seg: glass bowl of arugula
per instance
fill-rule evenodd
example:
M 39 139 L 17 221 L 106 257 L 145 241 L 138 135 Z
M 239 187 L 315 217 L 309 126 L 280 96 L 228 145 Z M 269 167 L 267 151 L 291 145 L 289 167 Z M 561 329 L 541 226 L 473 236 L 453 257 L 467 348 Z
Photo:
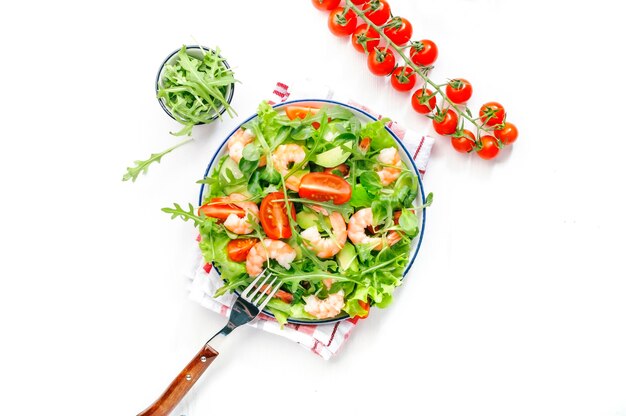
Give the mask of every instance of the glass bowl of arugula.
M 159 69 L 155 85 L 158 101 L 165 112 L 172 118 L 184 125 L 183 129 L 174 135 L 189 135 L 194 125 L 207 124 L 221 117 L 225 112 L 232 118 L 237 114 L 230 105 L 235 91 L 235 80 L 233 72 L 228 63 L 220 54 L 219 47 L 215 50 L 199 45 L 185 45 L 174 51 L 164 60 Z
M 244 121 L 226 138 L 209 163 L 202 181 L 198 211 L 190 204 L 188 211 L 179 205 L 162 210 L 176 217 L 193 221 L 201 234 L 199 245 L 206 262 L 211 262 L 225 283 L 215 295 L 246 288 L 261 268 L 266 268 L 282 282 L 282 287 L 263 312 L 281 323 L 308 324 L 330 323 L 368 315 L 371 307 L 384 308 L 392 302 L 393 294 L 413 264 L 419 250 L 424 232 L 426 209 L 432 202 L 432 195 L 425 196 L 419 172 L 411 155 L 402 142 L 386 125 L 387 119 L 380 120 L 356 107 L 330 100 L 298 100 L 271 106 L 265 102 L 261 103 L 256 114 Z M 290 162 L 279 157 L 288 150 L 305 158 Z M 384 159 L 390 154 L 395 156 L 391 162 Z M 233 145 L 242 139 L 243 148 Z M 391 175 L 385 181 L 383 171 Z

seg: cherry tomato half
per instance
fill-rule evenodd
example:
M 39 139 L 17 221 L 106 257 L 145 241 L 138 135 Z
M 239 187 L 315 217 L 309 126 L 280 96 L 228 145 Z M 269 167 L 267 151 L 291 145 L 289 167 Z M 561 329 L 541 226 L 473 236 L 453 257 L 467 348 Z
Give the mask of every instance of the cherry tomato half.
M 411 23 L 406 19 L 402 17 L 393 17 L 391 21 L 387 24 L 383 31 L 390 39 L 394 43 L 399 46 L 402 46 L 410 41 L 413 33 L 413 29 Z
M 499 139 L 504 145 L 508 145 L 513 143 L 518 137 L 518 132 L 517 128 L 514 124 L 509 122 L 505 122 L 501 128 L 496 127 L 494 131 L 495 137 Z
M 412 43 L 410 50 L 410 59 L 417 65 L 423 66 L 427 66 L 431 65 L 436 61 L 438 54 L 438 49 L 436 45 L 433 41 L 429 40 L 423 40 L 416 42 Z
M 405 66 L 398 66 L 392 73 L 390 80 L 392 87 L 398 91 L 403 92 L 411 91 L 415 85 L 417 81 L 417 76 L 411 67 Z
M 453 103 L 458 104 L 462 104 L 468 101 L 472 95 L 473 91 L 472 85 L 467 80 L 460 78 L 449 81 L 446 87 L 446 95 Z
M 316 201 L 323 202 L 332 200 L 334 204 L 339 205 L 350 201 L 352 190 L 350 184 L 342 178 L 334 174 L 322 172 L 314 172 L 306 174 L 302 177 L 299 190 L 300 197 Z
M 436 98 L 431 90 L 421 88 L 416 91 L 412 96 L 411 101 L 412 106 L 415 111 L 421 114 L 428 114 L 435 108 L 436 104 Z
M 359 148 L 364 152 L 367 152 L 369 149 L 371 143 L 371 139 L 372 138 L 366 137 L 362 139 L 359 144 Z
M 358 300 L 359 305 L 366 311 L 361 315 L 357 315 L 360 319 L 364 319 L 368 317 L 370 309 L 370 305 L 369 303 L 364 301 Z
M 493 126 L 504 123 L 503 122 L 506 114 L 504 108 L 500 103 L 494 102 L 489 102 L 482 105 L 479 113 L 481 121 L 488 126 Z
M 319 113 L 319 108 L 307 106 L 291 105 L 284 107 L 285 113 L 290 120 L 294 120 L 296 118 L 304 119 L 309 113 L 314 114 Z
M 357 17 L 353 10 L 341 7 L 331 10 L 328 20 L 328 26 L 331 32 L 336 36 L 347 36 L 351 34 L 355 31 L 357 23 Z
M 391 51 L 387 49 L 375 48 L 373 52 L 369 53 L 367 58 L 368 68 L 374 75 L 383 76 L 390 74 L 395 66 L 395 62 L 396 60 L 394 55 Z
M 227 253 L 229 258 L 233 261 L 238 262 L 242 262 L 246 260 L 248 253 L 255 244 L 260 241 L 256 238 L 249 238 L 245 239 L 238 239 L 230 240 L 227 246 Z
M 365 12 L 365 16 L 373 23 L 378 26 L 382 25 L 390 19 L 391 13 L 390 7 L 388 3 L 384 0 L 369 0 L 363 7 L 363 11 Z
M 259 215 L 261 224 L 263 229 L 269 238 L 276 239 L 289 238 L 292 234 L 287 215 L 284 193 L 280 192 L 273 192 L 266 196 L 261 203 Z M 291 203 L 291 216 L 295 221 L 295 207 Z
M 348 165 L 344 163 L 334 167 L 324 169 L 324 172 L 327 173 L 335 174 L 337 176 L 344 177 L 344 178 L 349 175 L 350 169 Z
M 372 28 L 366 24 L 363 24 L 358 26 L 354 32 L 351 37 L 352 44 L 357 51 L 361 52 L 365 52 L 364 45 L 366 46 L 368 52 L 370 52 L 378 45 L 380 41 L 380 37 L 378 33 Z
M 463 130 L 455 133 L 451 138 L 451 143 L 454 149 L 462 153 L 468 153 L 472 151 L 476 145 L 476 141 L 475 136 L 470 130 L 464 129 Z
M 448 108 L 439 112 L 434 116 L 432 121 L 434 129 L 438 134 L 443 135 L 449 135 L 453 134 L 456 130 L 458 122 L 458 115 L 452 109 Z
M 498 155 L 500 148 L 497 139 L 492 136 L 489 135 L 480 137 L 479 142 L 479 150 L 477 150 L 478 156 L 482 158 L 487 160 L 492 159 Z
M 312 2 L 313 6 L 319 10 L 325 11 L 329 11 L 334 9 L 339 6 L 340 0 L 312 0 Z
M 198 211 L 198 215 L 204 214 L 205 216 L 222 220 L 226 220 L 230 214 L 234 214 L 241 218 L 245 217 L 245 210 L 236 205 L 229 202 L 229 198 L 212 198 L 211 201 L 199 207 Z

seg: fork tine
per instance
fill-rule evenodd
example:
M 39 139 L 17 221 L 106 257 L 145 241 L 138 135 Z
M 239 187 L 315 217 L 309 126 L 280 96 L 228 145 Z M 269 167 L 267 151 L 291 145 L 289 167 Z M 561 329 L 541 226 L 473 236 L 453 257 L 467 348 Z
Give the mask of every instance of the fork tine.
M 264 276 L 267 269 L 264 269 L 255 279 L 252 283 L 247 286 L 245 290 L 241 293 L 241 297 L 246 298 L 249 293 L 257 284 L 260 279 Z
M 277 292 L 280 288 L 281 286 L 281 282 L 278 282 L 278 283 L 272 290 L 265 299 L 262 304 L 258 306 L 258 310 L 263 310 L 271 299 L 272 299 Z M 274 277 L 270 286 L 274 285 L 278 278 Z
M 252 302 L 254 304 L 253 299 L 257 294 L 260 290 L 262 286 L 263 287 L 272 276 L 271 273 L 267 273 L 264 280 L 259 284 L 258 283 L 255 291 L 254 291 L 248 296 L 248 300 Z M 256 278 L 255 281 L 256 283 Z
M 257 297 L 256 292 L 252 295 L 250 297 L 250 302 L 251 302 L 256 305 L 260 303 L 263 296 L 268 294 L 269 290 L 267 289 L 272 289 L 272 286 L 276 280 L 276 278 L 270 273 L 268 273 L 268 279 L 267 279 L 263 282 L 263 286 L 267 287 L 263 290 L 259 292 L 258 296 Z M 274 277 L 272 281 L 268 283 L 267 280 L 271 278 Z M 256 297 L 256 299 L 254 299 L 255 295 Z

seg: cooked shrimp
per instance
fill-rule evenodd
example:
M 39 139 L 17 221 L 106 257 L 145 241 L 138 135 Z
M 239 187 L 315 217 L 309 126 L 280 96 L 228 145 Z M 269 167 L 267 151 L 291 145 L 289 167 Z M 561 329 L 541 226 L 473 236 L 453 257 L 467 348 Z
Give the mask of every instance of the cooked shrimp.
M 291 262 L 296 258 L 296 251 L 285 242 L 278 240 L 274 240 L 267 238 L 253 246 L 249 252 L 246 259 L 246 269 L 248 274 L 253 277 L 257 276 L 263 271 L 265 261 L 266 263 L 269 257 L 275 259 L 279 264 L 289 270 Z
M 228 149 L 230 158 L 239 163 L 242 157 L 243 152 L 243 148 L 248 144 L 254 141 L 255 137 L 250 129 L 243 129 L 241 128 L 232 135 L 227 144 Z
M 347 231 L 348 236 L 354 244 L 373 244 L 373 250 L 381 250 L 384 246 L 384 240 L 386 240 L 387 244 L 390 246 L 398 242 L 401 238 L 400 234 L 395 231 L 390 231 L 385 238 L 368 236 L 365 232 L 365 229 L 369 226 L 373 225 L 373 216 L 371 208 L 363 208 L 352 215 L 349 221 Z
M 344 293 L 342 289 L 337 292 L 329 295 L 326 299 L 322 300 L 314 295 L 311 295 L 305 298 L 305 303 L 304 310 L 311 315 L 319 319 L 325 319 L 337 316 L 345 305 L 344 300 Z
M 254 230 L 249 221 L 251 219 L 257 223 L 259 222 L 258 216 L 259 212 L 258 206 L 253 202 L 247 201 L 245 195 L 234 193 L 228 196 L 229 201 L 241 208 L 244 209 L 245 213 L 244 217 L 240 217 L 235 214 L 230 214 L 224 222 L 224 226 L 233 233 L 240 234 L 249 234 Z
M 291 163 L 300 163 L 305 159 L 306 155 L 304 149 L 300 146 L 296 144 L 288 144 L 284 145 L 279 145 L 273 153 L 272 155 L 272 159 L 275 168 L 281 175 L 285 175 L 289 171 Z M 299 178 L 292 175 L 287 178 L 286 183 L 287 188 L 297 192 L 299 190 L 300 178 Z
M 399 153 L 398 153 L 397 149 L 392 147 L 393 148 L 385 148 L 381 150 L 378 156 L 378 161 L 383 164 L 396 166 L 400 167 L 402 164 Z M 392 183 L 400 176 L 401 170 L 397 168 L 389 166 L 386 166 L 377 172 L 380 178 L 383 185 L 386 186 Z
M 322 238 L 316 226 L 313 226 L 306 229 L 301 233 L 302 238 L 306 241 L 306 245 L 314 250 L 317 256 L 321 258 L 328 258 L 332 257 L 340 251 L 345 245 L 347 237 L 346 224 L 341 214 L 337 212 L 334 212 L 329 216 L 332 228 L 333 235 L 328 238 Z

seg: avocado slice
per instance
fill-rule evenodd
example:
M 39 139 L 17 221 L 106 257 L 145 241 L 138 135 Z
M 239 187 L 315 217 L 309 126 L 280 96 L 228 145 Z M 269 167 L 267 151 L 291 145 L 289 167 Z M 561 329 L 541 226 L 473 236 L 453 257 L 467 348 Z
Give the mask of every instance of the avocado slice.
M 358 266 L 356 249 L 351 243 L 347 242 L 346 243 L 339 253 L 336 256 L 338 264 L 341 270 L 345 272 L 349 270 L 354 271 L 358 271 L 359 267 Z
M 320 166 L 329 168 L 337 166 L 343 163 L 347 160 L 351 153 L 344 151 L 341 145 L 333 148 L 319 154 L 315 156 L 314 163 Z M 345 147 L 351 148 L 353 143 L 352 141 L 348 141 L 344 143 Z

